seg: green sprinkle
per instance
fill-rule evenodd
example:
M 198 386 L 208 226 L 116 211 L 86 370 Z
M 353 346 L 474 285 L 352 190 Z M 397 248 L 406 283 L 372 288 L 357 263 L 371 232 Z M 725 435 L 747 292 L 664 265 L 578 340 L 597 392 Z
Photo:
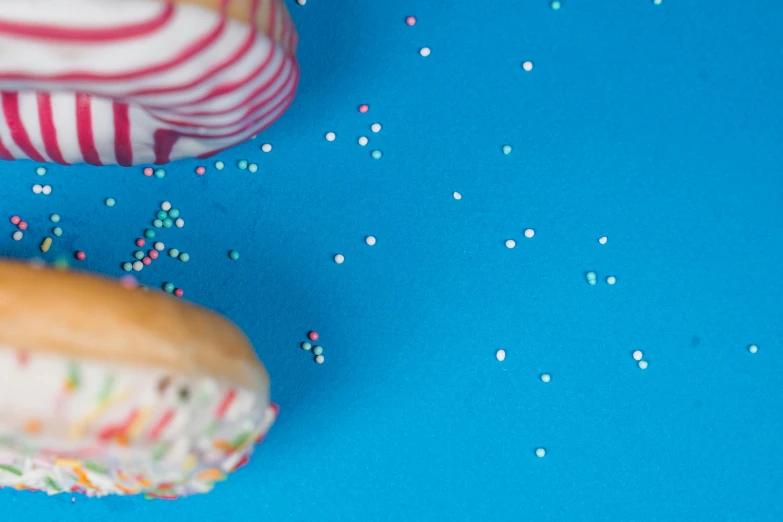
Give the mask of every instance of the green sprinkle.
M 157 219 L 159 220 L 163 220 L 168 217 L 168 213 L 167 212 L 163 210 L 159 210 L 156 214 Z
M 173 219 L 175 219 L 179 217 L 180 215 L 180 211 L 176 208 L 171 208 L 168 213 L 169 217 L 170 217 Z
M 304 342 L 300 344 L 302 349 L 307 351 L 311 350 L 312 346 L 309 342 Z
M 323 353 L 323 349 L 322 346 L 318 345 L 317 345 L 313 347 L 312 351 L 315 356 L 320 355 Z
M 53 479 L 49 477 L 45 477 L 44 481 L 48 486 L 56 491 L 62 491 L 62 489 Z
M 0 470 L 4 470 L 13 474 L 20 476 L 22 476 L 22 472 L 18 469 L 12 466 L 5 464 L 0 464 Z
M 224 167 L 225 166 L 223 162 L 221 161 L 216 161 L 214 164 L 215 168 L 218 170 L 222 170 Z
M 107 474 L 107 469 L 94 462 L 86 461 L 88 462 L 84 462 L 84 467 L 89 470 L 98 473 L 103 474 Z
M 63 232 L 61 228 L 59 227 L 55 227 L 52 229 L 52 233 L 56 236 L 61 236 Z
M 241 433 L 234 438 L 230 442 L 231 447 L 235 449 L 241 448 L 243 446 L 250 440 L 252 436 L 252 431 L 247 431 L 242 433 Z
M 127 272 L 129 272 L 131 271 L 133 266 L 132 263 L 128 262 L 126 262 L 122 264 L 122 269 Z
M 46 174 L 47 173 L 47 169 L 44 167 L 39 167 L 36 169 L 36 173 L 40 176 L 42 176 Z
M 190 258 L 189 254 L 188 254 L 184 252 L 179 255 L 179 260 L 183 262 L 188 262 Z
M 55 223 L 59 222 L 61 218 L 60 217 L 58 214 L 52 214 L 50 217 L 50 221 L 54 223 Z
M 173 283 L 167 282 L 163 284 L 162 288 L 165 292 L 170 293 L 174 291 L 175 287 L 175 285 Z
M 153 239 L 156 237 L 156 233 L 155 230 L 150 229 L 146 229 L 144 233 L 145 237 L 148 239 Z
M 171 248 L 168 253 L 170 257 L 171 257 L 175 258 L 179 256 L 179 250 L 175 248 Z
M 164 228 L 170 228 L 172 227 L 174 222 L 173 221 L 172 219 L 167 217 L 167 218 L 164 219 L 162 223 Z
M 109 397 L 113 388 L 114 384 L 114 375 L 110 375 L 105 378 L 104 384 L 99 396 L 99 401 L 102 403 L 106 401 Z
M 166 173 L 167 172 L 163 169 L 159 168 L 154 171 L 154 176 L 159 179 L 161 179 L 165 177 Z
M 586 279 L 589 285 L 595 285 L 597 281 L 597 276 L 596 272 L 592 271 L 591 271 L 585 274 Z
M 248 165 L 248 171 L 252 173 L 258 172 L 257 171 L 258 169 L 258 165 L 253 163 L 252 163 Z
M 559 10 L 561 7 L 561 2 L 558 0 L 552 0 L 550 3 L 550 5 L 551 9 L 555 10 Z
M 510 154 L 512 151 L 512 147 L 509 145 L 503 145 L 502 150 L 502 152 L 506 155 Z
M 161 228 L 163 225 L 163 221 L 159 219 L 155 219 L 152 223 L 155 228 Z
M 115 206 L 116 202 L 117 201 L 113 198 L 106 198 L 105 203 L 105 204 L 107 207 L 111 207 Z
M 153 450 L 152 455 L 153 461 L 157 461 L 164 457 L 167 452 L 168 452 L 170 444 L 164 442 L 157 444 Z
M 140 260 L 144 258 L 145 254 L 143 251 L 139 250 L 137 251 L 135 251 L 133 255 L 135 259 Z
M 73 390 L 78 389 L 80 384 L 80 379 L 79 366 L 73 362 L 68 363 L 68 380 L 70 385 Z
M 246 160 L 239 160 L 237 163 L 238 168 L 243 170 L 248 168 L 248 161 Z
M 382 152 L 379 150 L 373 150 L 371 154 L 371 157 L 374 159 L 380 159 L 382 156 Z
M 232 249 L 229 253 L 229 255 L 230 259 L 234 260 L 238 260 L 239 258 L 239 254 L 237 251 L 233 250 Z

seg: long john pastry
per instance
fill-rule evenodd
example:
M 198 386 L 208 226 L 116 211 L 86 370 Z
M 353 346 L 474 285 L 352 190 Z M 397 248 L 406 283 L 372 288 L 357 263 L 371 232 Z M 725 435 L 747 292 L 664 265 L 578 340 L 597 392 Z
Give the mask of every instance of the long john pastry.
M 9 261 L 0 261 L 0 487 L 43 491 L 48 493 L 77 492 L 90 496 L 144 494 L 151 498 L 175 499 L 180 496 L 211 491 L 213 485 L 247 462 L 255 444 L 261 440 L 277 416 L 277 408 L 269 402 L 269 378 L 245 336 L 236 326 L 220 316 L 157 291 L 130 290 L 113 281 L 79 273 Z
M 206 158 L 249 138 L 274 122 L 292 102 L 300 75 L 296 57 L 297 33 L 282 0 L 0 0 L 0 159 L 26 159 L 64 164 L 120 165 L 163 164 L 180 158 Z

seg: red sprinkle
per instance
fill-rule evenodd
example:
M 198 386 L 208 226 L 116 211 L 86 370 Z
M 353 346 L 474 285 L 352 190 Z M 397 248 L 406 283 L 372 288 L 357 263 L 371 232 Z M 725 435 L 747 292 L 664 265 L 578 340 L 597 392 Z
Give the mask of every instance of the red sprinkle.
M 201 166 L 197 167 L 195 172 L 199 175 L 203 175 L 206 171 L 205 167 Z
M 151 249 L 153 250 L 149 250 L 148 255 L 149 258 L 153 259 L 153 260 L 158 258 L 159 254 L 157 250 Z
M 86 254 L 82 251 L 77 251 L 75 254 L 75 258 L 80 261 L 82 261 L 86 259 Z
M 17 225 L 20 223 L 21 219 L 19 216 L 15 215 L 11 217 L 10 220 L 12 224 Z
M 28 223 L 25 221 L 20 221 L 18 225 L 18 228 L 23 231 L 27 229 L 28 227 Z
M 173 292 L 173 294 L 177 297 L 182 297 L 184 293 L 182 289 L 180 288 L 176 288 Z
M 143 247 L 145 244 L 145 239 L 141 238 L 140 238 L 136 240 L 135 243 L 138 247 Z
M 368 112 L 369 108 L 370 107 L 366 104 L 361 104 L 358 109 L 360 113 L 364 113 Z
M 151 264 L 152 260 L 150 257 L 145 256 L 142 260 L 142 263 L 147 266 L 148 266 Z
M 318 333 L 314 331 L 310 331 L 308 334 L 308 338 L 312 341 L 316 341 L 319 339 L 319 335 Z
M 145 167 L 143 171 L 144 175 L 150 177 L 148 176 L 152 176 L 154 171 L 153 170 L 151 167 Z
M 416 21 L 416 18 L 413 16 L 408 16 L 405 21 L 407 25 L 411 26 L 415 25 Z

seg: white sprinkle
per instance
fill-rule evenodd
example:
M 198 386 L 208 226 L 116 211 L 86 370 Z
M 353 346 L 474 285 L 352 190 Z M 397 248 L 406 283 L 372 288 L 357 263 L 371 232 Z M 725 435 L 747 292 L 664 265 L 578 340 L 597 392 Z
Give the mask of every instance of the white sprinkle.
M 546 373 L 540 375 L 540 378 L 542 382 L 546 383 L 550 382 L 551 378 L 551 375 Z
M 751 345 L 748 347 L 748 351 L 752 354 L 753 354 L 757 353 L 758 349 L 757 345 Z
M 366 244 L 370 246 L 374 246 L 376 244 L 376 240 L 375 236 L 367 236 L 365 239 Z
M 643 352 L 640 350 L 635 350 L 632 355 L 634 360 L 639 361 L 641 361 L 643 357 Z
M 532 70 L 533 68 L 533 63 L 530 61 L 525 61 L 524 63 L 523 61 L 522 67 L 524 70 L 528 72 Z
M 653 3 L 655 5 L 660 5 L 662 4 L 662 0 L 653 0 L 652 4 Z
M 141 260 L 138 260 L 133 263 L 132 267 L 134 271 L 140 271 L 143 269 L 144 265 Z
M 597 275 L 594 271 L 590 271 L 585 274 L 587 282 L 591 285 L 595 285 L 597 281 Z
M 176 227 L 180 228 L 184 227 L 185 222 L 184 221 L 182 218 L 177 218 L 175 221 L 175 223 Z
M 524 231 L 525 238 L 533 238 L 535 234 L 535 230 L 529 228 Z
M 509 239 L 505 241 L 505 246 L 510 249 L 514 248 L 516 246 L 516 242 L 512 239 Z
M 338 264 L 342 264 L 343 263 L 345 259 L 343 254 L 336 254 L 334 257 L 334 262 Z
M 603 245 L 606 244 L 606 243 L 608 239 L 606 236 L 603 236 L 598 239 L 599 244 Z
M 647 368 L 648 366 L 648 362 L 644 360 L 640 360 L 638 363 L 638 367 L 643 370 Z
M 171 203 L 168 201 L 163 201 L 160 206 L 163 211 L 169 211 L 172 207 Z
M 13 239 L 17 241 L 21 240 L 23 237 L 23 233 L 20 231 L 15 231 L 12 236 Z
M 335 140 L 336 138 L 336 134 L 333 132 L 327 132 L 325 136 L 326 140 L 331 142 Z
M 364 136 L 362 136 L 358 138 L 358 144 L 361 146 L 366 146 L 368 143 L 368 138 Z
M 301 6 L 303 6 L 305 5 L 307 0 L 296 0 L 296 3 Z
M 454 192 L 453 193 L 453 198 L 456 200 L 460 200 L 462 197 L 461 193 L 456 191 Z
M 266 143 L 261 146 L 261 150 L 266 153 L 270 152 L 272 149 L 272 145 L 268 143 Z
M 48 195 L 51 194 L 52 190 L 52 187 L 49 185 L 44 185 L 42 188 L 42 192 L 44 195 Z
M 154 245 L 155 250 L 160 251 L 164 250 L 165 246 L 163 242 L 157 241 L 159 242 L 155 242 Z
M 543 458 L 546 454 L 546 450 L 543 448 L 537 448 L 535 451 L 536 456 L 540 458 Z
M 40 194 L 42 191 L 42 187 L 40 184 L 36 184 L 32 187 L 32 191 L 36 194 Z
M 610 285 L 614 285 L 616 282 L 616 277 L 614 276 L 608 276 L 606 279 L 606 283 Z
M 372 132 L 376 133 L 380 132 L 381 129 L 381 125 L 378 123 L 373 123 L 371 126 L 371 128 Z
M 496 357 L 498 361 L 504 361 L 506 357 L 506 351 L 503 349 L 498 349 L 496 353 Z
M 322 354 L 318 354 L 314 359 L 316 363 L 321 364 L 323 363 L 325 359 L 323 355 Z
M 420 54 L 422 57 L 426 57 L 430 55 L 431 51 L 432 50 L 428 47 L 424 47 L 420 49 Z

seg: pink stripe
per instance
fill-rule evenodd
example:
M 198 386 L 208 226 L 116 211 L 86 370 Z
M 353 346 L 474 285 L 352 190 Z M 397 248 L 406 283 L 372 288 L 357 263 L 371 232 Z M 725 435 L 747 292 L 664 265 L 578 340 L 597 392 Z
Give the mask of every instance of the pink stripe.
M 17 92 L 4 92 L 2 94 L 2 100 L 3 112 L 13 140 L 26 156 L 31 159 L 38 162 L 46 162 L 46 160 L 34 147 L 21 120 L 19 112 L 18 96 Z
M 161 165 L 169 162 L 172 149 L 176 142 L 179 138 L 179 134 L 175 131 L 167 129 L 159 129 L 154 132 L 154 141 L 153 148 L 155 155 L 155 164 Z
M 7 160 L 13 160 L 15 159 L 10 152 L 4 145 L 2 141 L 2 138 L 0 138 L 0 159 Z
M 175 11 L 173 3 L 168 3 L 157 17 L 149 21 L 131 25 L 97 29 L 89 28 L 65 28 L 60 26 L 38 25 L 0 20 L 0 32 L 23 37 L 54 40 L 102 42 L 134 38 L 144 36 L 157 30 L 170 21 Z
M 79 145 L 84 161 L 89 164 L 98 166 L 102 165 L 98 152 L 95 146 L 92 126 L 91 103 L 91 96 L 87 94 L 77 93 L 75 98 L 76 102 L 76 115 L 77 133 Z
M 132 166 L 133 162 L 133 152 L 131 140 L 131 128 L 129 116 L 129 108 L 127 104 L 119 103 L 115 101 L 113 104 L 113 114 L 115 134 L 114 139 L 115 157 L 118 164 L 122 166 Z
M 40 92 L 36 94 L 37 100 L 39 119 L 39 125 L 43 140 L 45 150 L 49 156 L 53 161 L 62 165 L 68 165 L 61 152 L 57 138 L 57 131 L 54 121 L 50 94 Z

